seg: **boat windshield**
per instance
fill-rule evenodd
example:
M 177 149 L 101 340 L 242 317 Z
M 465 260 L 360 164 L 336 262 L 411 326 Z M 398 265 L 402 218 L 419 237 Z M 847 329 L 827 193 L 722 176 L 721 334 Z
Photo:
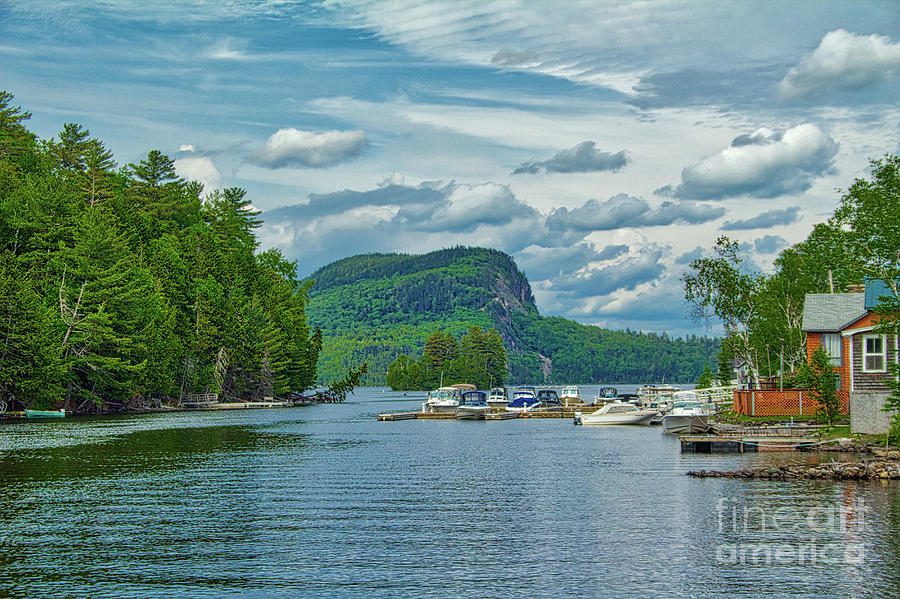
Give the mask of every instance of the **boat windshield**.
M 624 404 L 618 405 L 614 404 L 610 404 L 607 413 L 611 414 L 628 412 L 637 411 L 637 407 L 632 404 Z
M 472 392 L 468 393 L 464 393 L 462 397 L 461 404 L 462 405 L 474 406 L 485 405 L 486 403 L 484 394 L 480 392 Z
M 699 402 L 693 401 L 679 401 L 675 402 L 673 408 L 692 409 L 701 409 Z

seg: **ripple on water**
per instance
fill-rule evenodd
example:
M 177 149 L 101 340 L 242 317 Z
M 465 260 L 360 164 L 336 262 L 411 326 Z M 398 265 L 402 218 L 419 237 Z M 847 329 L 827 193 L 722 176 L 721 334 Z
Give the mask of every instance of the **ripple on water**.
M 374 422 L 374 412 L 408 410 L 409 399 L 367 390 L 350 403 L 289 410 L 173 414 L 66 422 L 64 427 L 3 426 L 0 454 L 0 582 L 0 596 L 189 597 L 347 596 L 352 597 L 595 597 L 789 597 L 898 596 L 900 556 L 900 504 L 896 485 L 691 479 L 683 474 L 690 469 L 724 469 L 809 457 L 779 454 L 732 456 L 680 455 L 678 442 L 651 428 L 573 427 L 569 421 L 538 420 L 468 423 L 448 421 Z M 795 552 L 816 544 L 828 551 L 859 546 L 864 554 L 860 563 L 733 563 L 727 549 L 773 545 Z

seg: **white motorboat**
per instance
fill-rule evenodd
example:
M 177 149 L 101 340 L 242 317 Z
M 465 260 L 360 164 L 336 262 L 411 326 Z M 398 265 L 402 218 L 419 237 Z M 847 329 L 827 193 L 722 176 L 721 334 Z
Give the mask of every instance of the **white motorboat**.
M 456 387 L 441 387 L 428 393 L 428 399 L 422 405 L 422 412 L 439 413 L 455 413 L 461 398 L 461 390 Z
M 467 391 L 463 393 L 456 411 L 456 418 L 462 420 L 473 420 L 484 419 L 486 414 L 490 412 L 491 409 L 486 400 L 486 394 L 482 391 Z
M 506 389 L 502 387 L 495 388 L 492 388 L 487 400 L 488 405 L 493 409 L 502 409 L 506 407 L 509 402 Z
M 568 386 L 563 388 L 560 394 L 560 400 L 564 406 L 575 405 L 583 403 L 579 390 L 577 386 Z
M 698 395 L 691 391 L 680 391 L 675 393 L 673 397 L 674 403 L 672 409 L 662 419 L 663 432 L 673 434 L 686 434 L 706 432 L 709 428 L 708 420 L 710 415 L 700 404 Z
M 585 425 L 638 425 L 647 424 L 659 412 L 655 410 L 642 410 L 632 403 L 628 402 L 614 401 L 608 403 L 598 410 L 590 414 L 581 415 L 581 423 Z

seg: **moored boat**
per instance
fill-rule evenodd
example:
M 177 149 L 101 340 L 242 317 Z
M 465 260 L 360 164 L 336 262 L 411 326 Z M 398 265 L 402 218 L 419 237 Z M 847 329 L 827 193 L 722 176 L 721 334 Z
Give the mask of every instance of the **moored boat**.
M 506 389 L 502 387 L 496 387 L 491 389 L 490 393 L 487 400 L 488 405 L 493 409 L 502 409 L 506 407 L 509 402 L 509 400 Z
M 663 432 L 673 434 L 688 434 L 705 432 L 709 430 L 709 413 L 701 406 L 698 395 L 691 391 L 678 391 L 673 396 L 674 403 L 671 411 L 664 416 L 662 420 Z
M 539 406 L 540 403 L 535 394 L 533 388 L 528 387 L 519 389 L 513 391 L 513 398 L 506 406 L 506 411 L 525 412 L 534 409 Z
M 562 403 L 556 390 L 552 389 L 540 389 L 537 394 L 537 398 L 539 402 L 539 407 L 546 408 L 561 407 Z
M 654 410 L 642 410 L 632 403 L 628 402 L 612 401 L 593 413 L 580 416 L 580 423 L 586 425 L 641 425 L 646 424 L 659 413 Z
M 459 388 L 450 386 L 452 387 L 441 387 L 428 393 L 428 399 L 422 405 L 422 411 L 432 413 L 455 413 L 456 409 L 459 405 L 459 401 L 461 397 L 461 392 Z
M 593 404 L 600 404 L 608 402 L 615 401 L 618 396 L 618 391 L 615 387 L 607 386 L 598 388 L 598 392 L 596 398 L 595 396 Z
M 48 418 L 63 418 L 67 415 L 65 409 L 53 410 L 41 410 L 25 409 L 26 418 L 35 418 L 39 419 Z
M 484 419 L 486 414 L 490 412 L 490 407 L 487 402 L 487 395 L 482 391 L 474 390 L 476 391 L 467 391 L 463 393 L 456 411 L 456 418 L 462 420 L 473 420 Z
M 579 390 L 577 386 L 565 386 L 560 393 L 560 400 L 564 406 L 575 405 L 583 403 Z

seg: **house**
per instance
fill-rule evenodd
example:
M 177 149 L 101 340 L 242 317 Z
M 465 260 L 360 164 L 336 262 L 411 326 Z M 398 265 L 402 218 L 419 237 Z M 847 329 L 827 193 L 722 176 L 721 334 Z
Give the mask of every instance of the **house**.
M 836 386 L 839 391 L 848 393 L 851 419 L 851 432 L 872 434 L 885 433 L 889 430 L 890 414 L 882 411 L 885 399 L 890 393 L 888 364 L 900 362 L 900 349 L 897 336 L 876 333 L 877 317 L 872 310 L 878 305 L 880 297 L 887 295 L 887 287 L 881 280 L 866 280 L 865 290 L 861 293 L 806 294 L 802 327 L 807 336 L 807 353 L 810 357 L 820 346 L 828 354 L 835 368 Z

